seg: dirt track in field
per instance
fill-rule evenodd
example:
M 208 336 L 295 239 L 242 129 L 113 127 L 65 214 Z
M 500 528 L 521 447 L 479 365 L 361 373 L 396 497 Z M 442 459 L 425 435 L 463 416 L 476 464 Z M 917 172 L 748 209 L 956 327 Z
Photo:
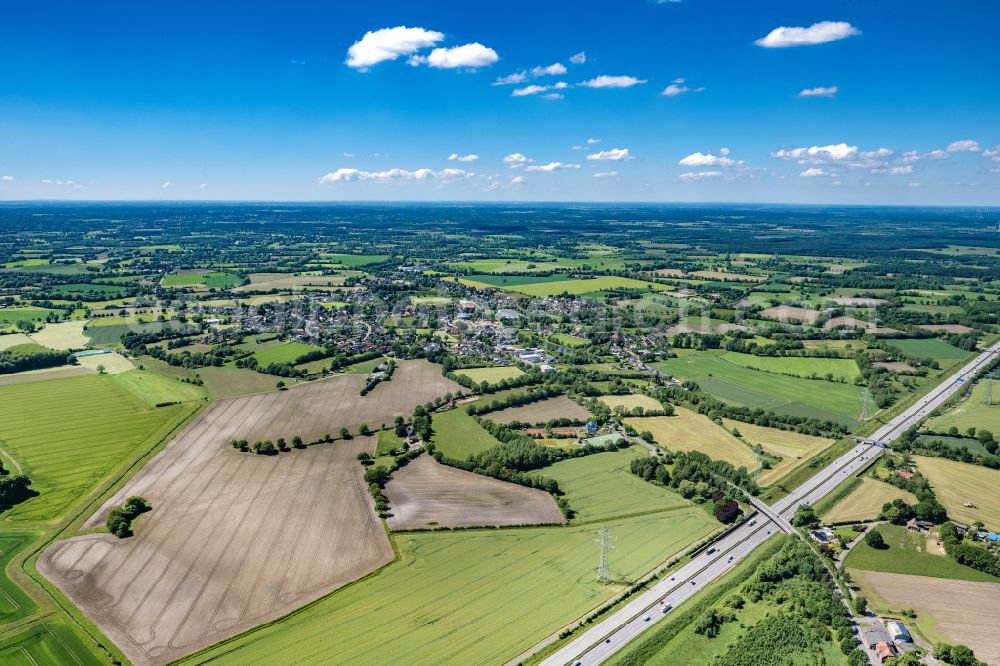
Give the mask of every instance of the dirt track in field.
M 386 519 L 391 529 L 410 529 L 440 526 L 455 527 L 516 525 L 546 523 L 564 523 L 565 519 L 551 496 L 546 492 L 494 479 L 440 464 L 428 455 L 423 455 L 395 473 L 384 491 L 389 500 L 391 517 Z
M 356 454 L 375 451 L 374 436 L 323 444 L 270 457 L 238 452 L 229 445 L 232 439 L 290 438 L 297 433 L 307 440 L 364 422 L 380 424 L 458 386 L 440 376 L 440 368 L 424 361 L 403 361 L 393 378 L 362 398 L 358 393 L 366 378 L 349 375 L 276 393 L 222 400 L 210 406 L 85 523 L 85 530 L 103 525 L 108 509 L 134 494 L 149 499 L 154 510 L 138 519 L 135 537 L 121 540 L 106 534 L 84 535 L 50 545 L 38 559 L 38 569 L 73 600 L 137 665 L 163 664 L 287 613 L 391 561 L 393 552 L 378 520 Z
M 1000 666 L 1000 635 L 996 628 L 997 617 L 1000 617 L 1000 584 L 868 571 L 851 571 L 865 590 L 875 592 L 874 596 L 883 599 L 895 609 L 914 608 L 918 613 L 918 626 L 930 621 L 934 631 L 945 641 L 970 646 L 981 661 Z

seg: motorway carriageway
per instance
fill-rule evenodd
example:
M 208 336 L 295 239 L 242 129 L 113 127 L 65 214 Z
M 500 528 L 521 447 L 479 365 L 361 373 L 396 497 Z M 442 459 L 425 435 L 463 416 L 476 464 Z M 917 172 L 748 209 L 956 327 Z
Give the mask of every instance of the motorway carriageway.
M 602 663 L 655 623 L 672 614 L 672 610 L 733 568 L 746 556 L 781 530 L 777 525 L 762 512 L 758 512 L 755 521 L 749 521 L 720 539 L 676 571 L 667 574 L 649 589 L 635 597 L 606 619 L 586 631 L 541 662 L 543 666 L 590 665 Z M 799 505 L 816 503 L 853 474 L 858 473 L 883 451 L 880 445 L 894 440 L 961 389 L 964 382 L 994 359 L 1000 348 L 999 342 L 982 353 L 876 432 L 872 437 L 844 454 L 770 508 L 782 518 L 790 521 Z

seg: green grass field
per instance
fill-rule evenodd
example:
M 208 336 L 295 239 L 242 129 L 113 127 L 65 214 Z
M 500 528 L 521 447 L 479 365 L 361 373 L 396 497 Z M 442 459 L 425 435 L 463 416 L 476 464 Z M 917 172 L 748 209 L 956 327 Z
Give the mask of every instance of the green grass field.
M 128 293 L 128 289 L 122 286 L 107 284 L 80 283 L 53 285 L 50 290 L 61 297 L 70 299 L 77 298 L 88 301 L 93 300 L 102 300 L 106 298 L 115 298 L 120 297 Z
M 1000 493 L 996 492 L 1000 485 L 1000 471 L 941 458 L 914 456 L 918 468 L 931 484 L 939 501 L 943 504 L 951 518 L 969 524 L 981 521 L 989 528 L 995 530 L 1000 529 Z M 972 503 L 974 507 L 966 507 L 965 503 Z
M 106 663 L 94 655 L 66 625 L 60 622 L 48 622 L 33 627 L 8 639 L 0 642 L 0 662 L 6 666 L 38 666 L 51 664 L 85 666 L 98 665 Z
M 5 519 L 17 521 L 52 521 L 62 516 L 69 507 L 131 455 L 164 434 L 191 411 L 197 402 L 152 409 L 129 388 L 119 383 L 119 376 L 88 375 L 0 386 L 0 444 L 19 464 L 32 481 L 32 488 L 40 494 L 6 511 Z
M 879 550 L 871 548 L 863 540 L 853 547 L 844 564 L 845 568 L 975 581 L 999 583 L 1000 579 L 972 568 L 959 564 L 946 555 L 928 552 L 928 536 L 923 533 L 908 531 L 905 526 L 889 525 L 882 525 L 876 528 L 881 533 L 888 548 Z
M 569 279 L 539 283 L 512 286 L 506 289 L 531 296 L 540 297 L 552 296 L 564 293 L 579 295 L 611 289 L 621 289 L 625 288 L 647 290 L 651 288 L 656 291 L 670 291 L 673 287 L 626 277 L 608 276 L 600 276 L 595 278 L 583 279 Z
M 516 287 L 562 281 L 567 279 L 566 274 L 542 275 L 537 276 L 525 275 L 515 275 L 511 276 L 505 275 L 475 274 L 461 277 L 460 281 L 464 283 L 472 283 L 476 286 L 486 286 L 497 287 L 506 289 Z
M 377 358 L 347 366 L 344 368 L 344 372 L 348 374 L 370 374 L 373 370 L 386 361 L 386 357 L 379 357 Z M 327 364 L 329 364 L 330 360 L 326 360 Z
M 44 321 L 48 314 L 54 312 L 60 312 L 52 309 L 30 306 L 18 306 L 14 307 L 6 307 L 0 308 L 0 322 L 14 323 L 20 321 Z
M 595 582 L 598 554 L 595 526 L 581 525 L 569 527 L 402 534 L 395 537 L 401 559 L 373 576 L 340 590 L 287 618 L 190 657 L 179 663 L 262 664 L 291 663 L 403 663 L 413 666 L 447 664 L 504 663 L 621 590 L 619 584 L 601 585 Z M 614 580 L 634 580 L 706 534 L 706 515 L 689 512 L 667 512 L 606 522 L 615 543 L 609 563 Z M 363 638 L 372 632 L 372 617 L 381 628 L 376 641 Z
M 854 359 L 794 357 L 776 357 L 758 356 L 734 352 L 727 352 L 721 358 L 726 361 L 745 367 L 758 369 L 767 372 L 795 375 L 801 377 L 815 376 L 823 378 L 829 374 L 836 380 L 843 378 L 850 383 L 861 373 Z
M 1000 391 L 994 399 L 994 404 L 985 405 L 987 382 L 978 382 L 973 388 L 969 396 L 941 415 L 931 420 L 928 425 L 933 430 L 938 432 L 947 431 L 950 427 L 955 426 L 963 432 L 970 427 L 988 430 L 995 433 L 1000 437 Z
M 618 516 L 662 510 L 687 509 L 698 511 L 705 516 L 707 525 L 710 521 L 707 514 L 672 491 L 645 481 L 628 471 L 631 460 L 649 456 L 648 450 L 640 446 L 633 446 L 628 449 L 565 460 L 537 471 L 533 474 L 555 479 L 566 495 L 571 507 L 577 512 L 575 521 L 592 522 Z
M 450 458 L 463 460 L 472 454 L 482 452 L 500 443 L 466 413 L 464 404 L 455 409 L 433 414 L 432 418 L 433 436 L 433 442 L 436 448 Z M 492 396 L 488 396 L 486 400 L 491 400 Z
M 589 339 L 575 335 L 558 333 L 550 336 L 556 343 L 571 348 L 580 348 L 590 346 L 591 342 Z
M 158 404 L 170 402 L 187 402 L 205 399 L 207 391 L 202 387 L 180 381 L 151 371 L 135 369 L 121 374 L 115 377 L 118 384 L 140 399 L 148 407 L 154 407 Z
M 370 264 L 381 263 L 390 257 L 387 255 L 371 255 L 351 254 L 325 253 L 321 255 L 324 260 L 334 264 L 350 267 L 364 266 Z
M 751 370 L 726 360 L 721 352 L 689 352 L 677 358 L 651 364 L 656 368 L 676 376 L 697 382 L 703 391 L 725 402 L 740 406 L 769 409 L 781 414 L 827 419 L 853 427 L 857 425 L 856 418 L 861 412 L 861 388 L 850 384 L 807 379 Z
M 467 377 L 476 383 L 480 383 L 485 381 L 492 384 L 497 383 L 505 379 L 511 379 L 522 376 L 524 373 L 519 368 L 512 366 L 498 366 L 496 367 L 468 368 L 454 371 L 456 375 L 461 375 Z
M 205 272 L 169 274 L 163 278 L 162 285 L 166 287 L 178 287 L 204 285 L 209 288 L 226 289 L 240 285 L 243 280 L 239 276 L 219 271 L 203 271 Z
M 253 356 L 257 361 L 259 365 L 265 367 L 273 363 L 278 364 L 293 364 L 300 358 L 306 354 L 315 351 L 320 351 L 319 347 L 299 342 L 292 341 L 269 346 L 254 353 Z
M 38 607 L 36 603 L 15 583 L 8 577 L 6 570 L 14 556 L 32 540 L 37 537 L 39 533 L 5 530 L 0 532 L 0 626 L 8 624 L 33 613 Z
M 906 356 L 922 358 L 931 358 L 939 361 L 943 366 L 955 361 L 969 357 L 971 353 L 955 347 L 940 339 L 936 338 L 910 339 L 888 339 L 884 341 L 889 345 L 897 348 Z
M 745 441 L 754 446 L 761 446 L 767 453 L 780 459 L 780 461 L 772 464 L 771 468 L 760 472 L 757 482 L 763 487 L 777 482 L 793 471 L 805 464 L 814 456 L 825 450 L 833 444 L 832 440 L 761 426 L 724 419 L 723 425 L 731 431 L 735 429 Z

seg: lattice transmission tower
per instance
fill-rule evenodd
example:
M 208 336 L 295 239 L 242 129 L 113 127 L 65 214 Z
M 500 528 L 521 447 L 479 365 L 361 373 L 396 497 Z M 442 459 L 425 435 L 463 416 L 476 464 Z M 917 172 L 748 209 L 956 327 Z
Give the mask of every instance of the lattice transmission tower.
M 602 584 L 606 584 L 610 583 L 609 564 L 608 565 L 609 551 L 615 547 L 611 544 L 609 531 L 605 526 L 598 531 L 599 541 L 601 547 L 600 560 L 596 581 Z
M 987 381 L 985 397 L 983 402 L 990 407 L 993 403 L 992 389 L 993 381 L 993 375 L 991 372 L 987 377 Z
M 861 413 L 858 420 L 862 422 L 868 420 L 871 416 L 871 393 L 866 387 L 862 394 L 862 406 Z

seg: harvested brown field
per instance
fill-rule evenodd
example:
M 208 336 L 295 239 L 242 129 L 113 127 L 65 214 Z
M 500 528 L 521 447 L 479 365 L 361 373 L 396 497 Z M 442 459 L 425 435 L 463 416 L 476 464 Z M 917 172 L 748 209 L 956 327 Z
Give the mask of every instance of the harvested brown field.
M 875 307 L 886 302 L 885 299 L 879 298 L 847 297 L 836 297 L 829 300 L 836 304 L 836 305 L 854 307 L 865 307 L 863 308 Z
M 546 492 L 494 479 L 440 464 L 428 455 L 423 455 L 396 472 L 385 488 L 385 494 L 389 499 L 391 516 L 386 520 L 393 530 L 442 526 L 450 527 L 521 525 L 547 523 L 564 523 L 565 519 L 551 496 Z
M 0 385 L 13 384 L 51 379 L 55 379 L 90 374 L 95 374 L 95 371 L 82 366 L 62 366 L 58 367 L 27 371 L 12 374 L 0 375 Z
M 956 324 L 923 324 L 916 327 L 926 330 L 938 332 L 939 331 L 962 334 L 972 332 L 974 329 L 964 325 Z
M 216 440 L 216 434 L 240 424 L 232 419 L 232 400 L 228 412 L 207 413 L 179 436 L 114 498 L 115 505 L 126 495 L 141 494 L 153 504 L 153 511 L 138 520 L 135 536 L 123 540 L 107 534 L 91 534 L 52 544 L 38 559 L 38 569 L 72 599 L 136 664 L 162 664 L 287 613 L 391 561 L 393 553 L 375 512 L 356 455 L 362 451 L 374 452 L 374 438 L 362 438 L 296 450 L 273 457 L 241 453 Z M 103 522 L 109 502 L 87 524 L 88 529 Z
M 819 311 L 799 307 L 789 306 L 777 306 L 760 311 L 759 316 L 764 318 L 771 319 L 783 322 L 800 322 L 811 325 L 816 322 L 820 314 Z
M 854 577 L 873 601 L 881 607 L 886 606 L 894 610 L 913 608 L 918 613 L 916 625 L 930 641 L 964 644 L 972 648 L 979 659 L 990 664 L 1000 664 L 1000 632 L 996 632 L 996 619 L 1000 614 L 1000 584 L 868 571 L 851 571 Z
M 751 282 L 763 282 L 767 280 L 767 276 L 728 272 L 724 271 L 708 270 L 701 270 L 690 273 L 691 276 L 696 277 L 713 280 Z
M 249 291 L 268 291 L 272 289 L 297 291 L 314 290 L 329 290 L 343 285 L 346 278 L 342 276 L 316 275 L 297 275 L 285 273 L 254 273 L 249 276 L 251 283 L 233 288 L 232 293 L 239 293 Z
M 665 408 L 659 401 L 651 397 L 641 394 L 630 394 L 626 395 L 607 395 L 596 398 L 613 410 L 617 407 L 621 407 L 627 411 L 640 407 L 647 411 L 661 411 Z
M 567 418 L 581 420 L 588 420 L 592 416 L 586 409 L 562 395 L 521 406 L 508 408 L 498 411 L 483 416 L 497 423 L 505 424 L 515 421 L 532 424 L 539 423 L 544 423 L 556 418 Z
M 308 441 L 364 422 L 380 424 L 458 386 L 441 376 L 439 367 L 424 361 L 401 361 L 394 377 L 363 397 L 358 394 L 366 377 L 350 375 L 295 387 L 287 391 L 220 400 L 209 407 L 84 524 L 84 530 L 102 526 L 110 507 L 135 494 L 149 499 L 154 510 L 138 520 L 135 537 L 123 540 L 104 534 L 91 534 L 52 544 L 37 561 L 40 571 L 64 591 L 136 664 L 162 664 L 282 615 L 392 560 L 392 551 L 377 517 L 356 454 L 375 451 L 375 438 L 359 438 L 287 452 L 274 457 L 241 453 L 229 446 L 230 440 L 301 436 Z

